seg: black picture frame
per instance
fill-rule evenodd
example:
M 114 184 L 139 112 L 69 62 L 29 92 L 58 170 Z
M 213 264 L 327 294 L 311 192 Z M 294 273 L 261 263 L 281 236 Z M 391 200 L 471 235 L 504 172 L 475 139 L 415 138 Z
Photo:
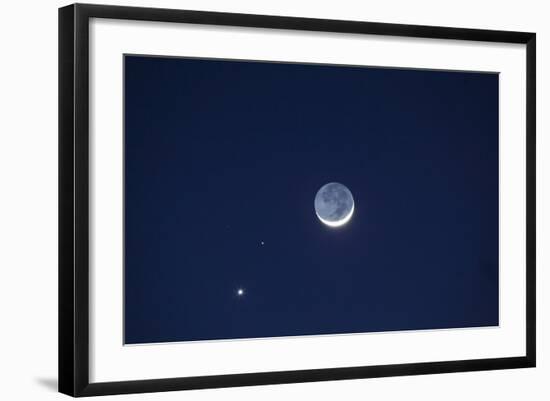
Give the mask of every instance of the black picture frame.
M 210 388 L 365 378 L 534 367 L 536 363 L 535 248 L 536 224 L 535 220 L 536 74 L 536 35 L 532 33 L 364 22 L 179 10 L 79 4 L 59 8 L 59 392 L 74 396 L 88 396 Z M 88 102 L 89 20 L 93 17 L 126 20 L 136 20 L 313 31 L 493 42 L 526 44 L 526 188 L 526 355 L 519 357 L 451 361 L 272 372 L 95 383 L 89 382 L 89 272 L 88 268 L 89 244 L 89 185 Z

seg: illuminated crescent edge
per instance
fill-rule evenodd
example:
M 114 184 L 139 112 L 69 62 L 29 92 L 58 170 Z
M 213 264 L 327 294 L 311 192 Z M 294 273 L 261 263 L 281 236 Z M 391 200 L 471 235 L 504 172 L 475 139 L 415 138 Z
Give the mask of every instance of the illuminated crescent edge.
M 320 221 L 325 224 L 331 227 L 339 227 L 345 225 L 351 218 L 353 214 L 354 210 L 354 203 L 353 201 L 351 210 L 348 215 L 343 218 L 343 219 L 336 221 L 329 221 L 324 219 L 316 212 L 316 214 Z

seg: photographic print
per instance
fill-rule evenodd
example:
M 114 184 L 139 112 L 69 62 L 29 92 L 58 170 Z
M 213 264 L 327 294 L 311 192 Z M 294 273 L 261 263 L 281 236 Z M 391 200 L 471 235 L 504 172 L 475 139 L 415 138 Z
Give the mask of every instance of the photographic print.
M 374 332 L 492 327 L 499 325 L 499 73 L 458 71 L 155 56 L 125 54 L 124 68 L 124 344 L 132 344 L 349 334 Z
M 76 4 L 59 9 L 59 344 L 58 349 L 59 391 L 73 397 L 386 377 L 534 367 L 536 363 L 536 33 L 524 32 L 205 11 Z

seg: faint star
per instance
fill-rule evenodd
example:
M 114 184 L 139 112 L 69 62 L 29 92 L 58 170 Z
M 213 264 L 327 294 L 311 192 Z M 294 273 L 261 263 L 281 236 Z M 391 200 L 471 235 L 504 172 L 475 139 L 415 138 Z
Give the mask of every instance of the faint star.
M 264 241 L 261 241 L 261 245 L 263 246 L 265 244 Z

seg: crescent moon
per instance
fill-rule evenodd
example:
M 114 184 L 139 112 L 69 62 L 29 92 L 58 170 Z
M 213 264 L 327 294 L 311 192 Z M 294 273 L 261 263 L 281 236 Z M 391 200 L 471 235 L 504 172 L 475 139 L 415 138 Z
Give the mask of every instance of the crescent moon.
M 354 205 L 353 203 L 350 212 L 343 219 L 336 221 L 331 221 L 323 219 L 316 211 L 316 214 L 320 221 L 327 225 L 331 227 L 339 227 L 345 225 L 351 218 L 353 214 L 354 210 Z
M 332 182 L 322 186 L 318 191 L 315 197 L 314 204 L 314 208 L 317 216 L 322 223 L 330 227 L 339 227 L 344 225 L 350 220 L 353 215 L 355 207 L 352 193 L 347 187 L 342 184 L 336 182 Z

